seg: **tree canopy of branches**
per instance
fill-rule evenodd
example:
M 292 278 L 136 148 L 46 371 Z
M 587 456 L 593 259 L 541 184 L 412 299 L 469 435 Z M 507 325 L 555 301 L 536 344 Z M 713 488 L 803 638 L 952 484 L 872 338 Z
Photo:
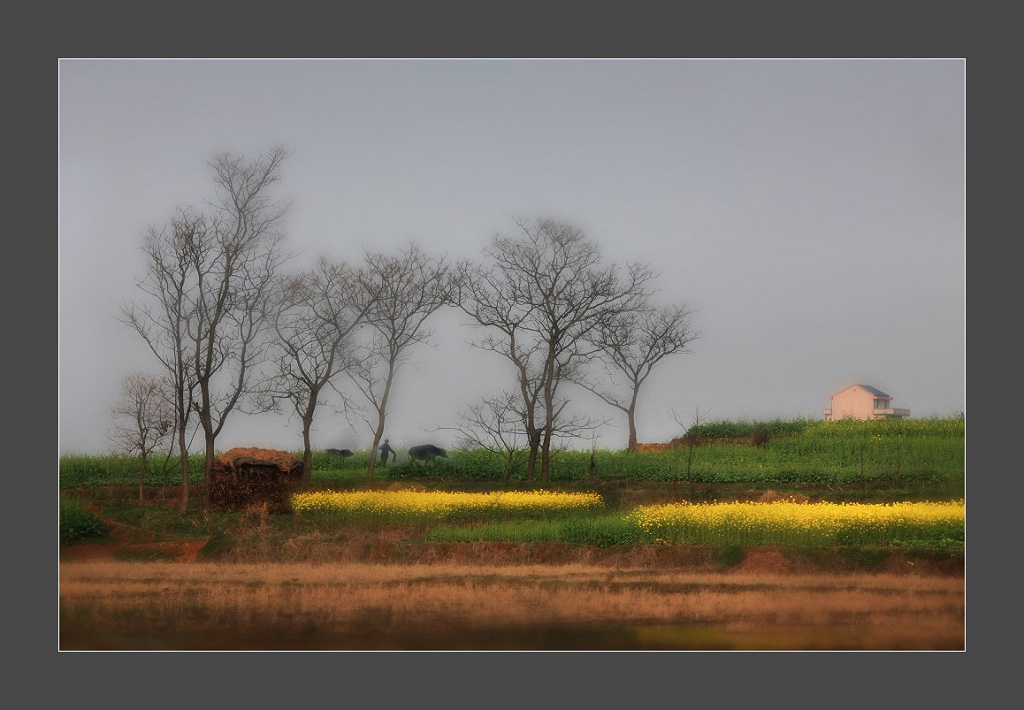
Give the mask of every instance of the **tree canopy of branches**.
M 374 436 L 367 468 L 367 478 L 373 480 L 378 448 L 385 429 L 388 404 L 396 374 L 408 358 L 412 347 L 419 343 L 427 342 L 432 334 L 425 324 L 429 317 L 450 301 L 450 269 L 444 257 L 432 257 L 413 244 L 396 255 L 370 253 L 365 256 L 365 285 L 375 292 L 376 297 L 366 316 L 370 335 L 354 355 L 345 370 L 371 410 L 370 416 L 364 420 Z
M 629 432 L 628 450 L 635 450 L 638 443 L 635 416 L 640 389 L 655 367 L 670 355 L 688 353 L 687 345 L 699 335 L 691 327 L 692 312 L 685 307 L 645 308 L 637 312 L 617 314 L 598 324 L 589 339 L 600 349 L 599 356 L 605 366 L 607 378 L 599 383 L 585 376 L 577 382 L 594 393 L 606 403 L 624 412 L 627 416 Z M 616 388 L 616 379 L 624 379 L 624 384 Z
M 113 409 L 114 423 L 111 439 L 115 446 L 129 455 L 138 455 L 140 459 L 139 478 L 139 502 L 144 500 L 144 478 L 149 457 L 159 447 L 164 446 L 174 431 L 174 407 L 168 380 L 134 372 L 122 381 L 121 398 Z
M 304 451 L 303 482 L 310 481 L 312 454 L 310 433 L 317 406 L 323 403 L 322 395 L 349 360 L 350 336 L 364 322 L 368 312 L 376 300 L 377 283 L 346 264 L 320 257 L 315 267 L 310 271 L 281 278 L 278 283 L 270 320 L 276 336 L 271 371 L 273 375 L 262 395 L 275 403 L 288 401 L 301 422 Z
M 515 221 L 521 233 L 515 238 L 497 235 L 485 251 L 486 263 L 479 265 L 463 262 L 458 268 L 456 304 L 487 332 L 475 345 L 506 357 L 514 367 L 523 404 L 524 424 L 529 450 L 526 475 L 532 481 L 539 457 L 542 481 L 548 482 L 553 439 L 575 435 L 597 424 L 585 416 L 567 414 L 568 399 L 561 395 L 560 387 L 563 382 L 581 379 L 580 368 L 597 350 L 591 339 L 593 334 L 610 325 L 615 316 L 639 310 L 649 295 L 647 285 L 653 275 L 646 265 L 631 264 L 624 268 L 603 264 L 599 249 L 578 226 L 552 220 Z
M 169 372 L 175 391 L 183 476 L 182 508 L 188 505 L 186 433 L 189 408 L 196 414 L 205 437 L 205 476 L 207 480 L 215 455 L 215 441 L 230 413 L 253 388 L 252 381 L 268 345 L 265 314 L 273 277 L 282 260 L 280 223 L 286 207 L 269 195 L 270 189 L 280 178 L 280 167 L 288 153 L 282 148 L 275 148 L 250 160 L 224 153 L 210 162 L 216 194 L 204 212 L 194 208 L 183 209 L 171 222 L 170 229 L 150 230 L 143 245 L 148 259 L 147 273 L 138 285 L 152 302 L 122 307 L 122 319 L 135 329 Z
M 485 398 L 458 413 L 458 420 L 454 425 L 438 428 L 452 431 L 459 435 L 459 444 L 467 448 L 482 450 L 500 456 L 503 463 L 503 477 L 506 482 L 524 461 L 527 449 L 524 428 L 525 414 L 520 396 L 517 392 L 506 391 L 497 396 Z

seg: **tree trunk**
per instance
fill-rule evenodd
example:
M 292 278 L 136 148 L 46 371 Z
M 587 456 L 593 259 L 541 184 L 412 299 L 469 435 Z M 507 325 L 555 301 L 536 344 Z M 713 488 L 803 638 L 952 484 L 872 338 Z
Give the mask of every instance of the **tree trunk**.
M 378 410 L 378 419 L 377 426 L 374 432 L 374 437 L 370 452 L 368 464 L 367 475 L 368 480 L 373 481 L 379 444 L 383 437 L 386 421 L 386 408 L 387 394 L 390 388 L 390 378 L 385 388 L 385 394 L 382 398 L 382 402 L 381 406 Z
M 634 377 L 633 384 L 633 391 L 629 406 L 625 409 L 628 421 L 629 435 L 628 450 L 632 452 L 636 450 L 638 443 L 635 421 L 635 412 L 640 384 Z
M 303 440 L 303 461 L 302 484 L 307 487 L 311 480 L 312 459 L 310 433 L 314 417 L 319 390 L 315 388 L 310 394 L 310 398 L 301 417 L 303 428 L 302 432 Z
M 169 485 L 169 460 L 173 452 L 175 444 L 173 434 L 171 435 L 168 451 L 163 460 L 162 467 L 163 478 L 160 494 L 161 501 L 167 498 L 167 489 Z
M 374 479 L 374 474 L 377 457 L 379 443 L 383 437 L 384 423 L 384 415 L 379 413 L 378 425 L 374 432 L 374 436 L 370 451 L 367 472 L 367 479 L 371 481 Z
M 211 474 L 215 456 L 215 438 L 210 401 L 209 382 L 204 380 L 200 385 L 201 399 L 202 404 L 199 415 L 204 434 L 205 444 L 205 453 L 203 479 L 200 490 L 200 505 L 204 505 L 207 499 Z
M 541 448 L 541 480 L 544 485 L 550 482 L 550 456 L 551 430 L 550 426 L 545 428 Z
M 638 441 L 635 423 L 635 413 L 632 408 L 627 411 L 628 420 L 629 434 L 628 451 L 635 451 L 638 445 Z
M 312 462 L 311 449 L 310 432 L 312 421 L 311 417 L 307 418 L 303 417 L 303 433 L 302 431 L 304 451 L 303 462 L 302 483 L 304 486 L 309 484 L 311 480 L 311 472 Z
M 204 474 L 200 497 L 201 505 L 205 506 L 206 501 L 208 500 L 209 484 L 216 454 L 215 453 L 215 439 L 211 429 L 207 429 L 206 436 Z
M 189 504 L 189 464 L 186 446 L 186 436 L 184 423 L 179 428 L 179 451 L 182 474 L 182 493 L 179 505 L 179 511 L 183 513 L 187 512 Z
M 383 433 L 385 428 L 386 414 L 386 409 L 394 375 L 394 358 L 389 363 L 388 373 L 385 384 L 379 407 L 377 408 L 378 414 L 378 421 L 377 426 L 374 432 L 374 438 L 370 453 L 367 472 L 367 479 L 371 481 L 373 480 L 378 448 L 380 441 L 383 437 Z
M 535 480 L 535 474 L 540 444 L 540 431 L 535 431 L 532 433 L 528 434 L 529 446 L 529 453 L 527 462 L 526 479 L 531 482 Z
M 541 479 L 543 484 L 549 483 L 550 477 L 550 446 L 552 437 L 554 420 L 554 391 L 553 380 L 555 369 L 555 342 L 551 341 L 549 345 L 548 359 L 544 373 L 544 398 L 545 416 L 541 449 Z

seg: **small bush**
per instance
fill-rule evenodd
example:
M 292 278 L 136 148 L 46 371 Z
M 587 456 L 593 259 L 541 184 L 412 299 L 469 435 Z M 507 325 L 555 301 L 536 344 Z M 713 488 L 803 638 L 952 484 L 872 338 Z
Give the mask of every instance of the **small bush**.
M 768 429 L 763 426 L 757 426 L 753 431 L 750 437 L 751 445 L 757 447 L 764 447 L 770 442 L 771 435 Z
M 102 536 L 105 532 L 101 520 L 81 502 L 71 499 L 61 499 L 59 509 L 59 539 L 62 544 L 69 544 L 84 539 Z

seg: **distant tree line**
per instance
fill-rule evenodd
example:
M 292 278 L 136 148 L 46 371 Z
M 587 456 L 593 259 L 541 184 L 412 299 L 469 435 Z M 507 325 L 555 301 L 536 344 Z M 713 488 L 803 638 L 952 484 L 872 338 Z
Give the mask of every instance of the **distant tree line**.
M 117 411 L 119 447 L 147 456 L 172 437 L 182 465 L 182 508 L 188 505 L 188 452 L 190 434 L 202 432 L 205 451 L 204 480 L 209 480 L 217 437 L 234 410 L 252 414 L 288 408 L 302 421 L 305 481 L 311 476 L 310 430 L 330 391 L 340 396 L 340 411 L 363 422 L 373 437 L 366 477 L 372 479 L 397 374 L 417 345 L 431 340 L 430 318 L 443 307 L 457 308 L 469 316 L 478 336 L 472 343 L 508 363 L 508 388 L 482 397 L 445 428 L 458 432 L 463 443 L 503 453 L 509 467 L 524 461 L 527 480 L 549 481 L 551 455 L 557 447 L 596 428 L 604 421 L 568 410 L 570 385 L 579 387 L 627 415 L 630 450 L 637 445 L 635 411 L 642 385 L 665 358 L 685 352 L 696 336 L 685 306 L 658 306 L 653 302 L 655 274 L 647 264 L 606 264 L 597 245 L 576 226 L 549 219 L 517 221 L 514 235 L 497 234 L 483 251 L 483 260 L 452 263 L 413 244 L 395 254 L 367 251 L 357 264 L 321 255 L 309 270 L 288 271 L 282 223 L 288 205 L 271 195 L 289 151 L 279 146 L 249 159 L 225 153 L 210 160 L 214 195 L 202 208 L 180 208 L 165 226 L 149 228 L 142 241 L 148 267 L 137 283 L 142 295 L 121 305 L 118 317 L 143 339 L 162 370 L 159 377 L 142 380 L 133 373 Z M 157 383 L 161 406 L 152 402 Z

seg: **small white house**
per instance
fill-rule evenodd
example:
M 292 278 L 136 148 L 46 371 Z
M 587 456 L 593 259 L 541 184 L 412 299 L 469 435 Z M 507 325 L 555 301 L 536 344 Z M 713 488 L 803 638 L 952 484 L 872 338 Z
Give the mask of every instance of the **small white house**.
M 854 384 L 846 387 L 830 396 L 831 408 L 823 410 L 826 421 L 838 420 L 846 418 L 863 420 L 876 419 L 896 419 L 909 416 L 911 410 L 902 408 L 892 408 L 891 403 L 891 396 L 871 386 L 860 384 Z

